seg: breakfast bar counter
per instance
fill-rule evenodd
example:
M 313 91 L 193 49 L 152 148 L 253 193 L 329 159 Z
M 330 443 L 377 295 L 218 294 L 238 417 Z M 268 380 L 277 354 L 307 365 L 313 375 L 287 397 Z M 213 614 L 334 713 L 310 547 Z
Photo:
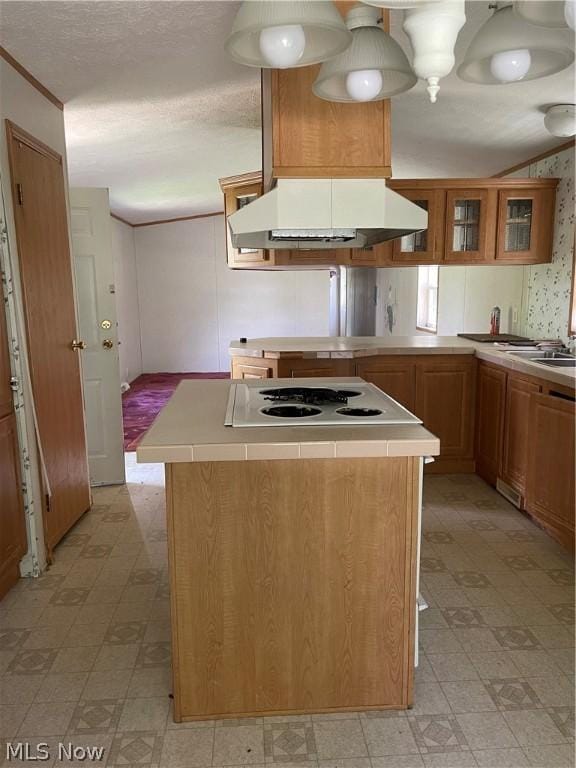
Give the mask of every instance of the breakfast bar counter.
M 412 704 L 417 616 L 418 563 L 422 465 L 425 456 L 439 453 L 439 440 L 419 424 L 392 425 L 224 427 L 231 381 L 183 381 L 138 448 L 138 462 L 165 462 L 173 651 L 174 715 L 176 722 L 218 718 L 395 708 L 404 709 Z M 310 380 L 268 381 L 267 385 L 311 386 Z M 351 378 L 337 381 L 349 388 L 362 380 Z

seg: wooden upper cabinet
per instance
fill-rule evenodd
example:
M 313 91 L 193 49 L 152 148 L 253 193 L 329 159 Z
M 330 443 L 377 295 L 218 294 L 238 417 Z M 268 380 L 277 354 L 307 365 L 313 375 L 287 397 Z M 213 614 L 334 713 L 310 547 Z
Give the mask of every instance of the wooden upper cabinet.
M 261 172 L 253 172 L 240 175 L 220 179 L 220 185 L 224 194 L 224 208 L 226 232 L 227 257 L 228 265 L 233 268 L 244 267 L 253 267 L 263 264 L 267 264 L 270 260 L 269 252 L 261 249 L 235 249 L 232 244 L 227 220 L 229 216 L 262 195 L 263 186 Z
M 446 196 L 446 239 L 444 255 L 445 262 L 451 264 L 489 261 L 494 258 L 496 215 L 496 190 L 464 188 L 462 189 L 448 190 Z
M 498 219 L 496 250 L 495 257 L 497 261 L 517 261 L 521 263 L 547 261 L 552 249 L 554 200 L 554 191 L 550 189 L 528 189 L 518 190 L 500 190 L 498 194 Z
M 444 241 L 446 195 L 445 190 L 423 189 L 402 189 L 401 194 L 428 212 L 429 229 L 402 237 L 393 241 L 392 262 L 406 264 L 433 264 L 440 263 L 443 257 Z M 394 189 L 394 184 L 389 185 Z
M 359 103 L 340 103 L 323 100 L 314 95 L 312 86 L 321 67 L 315 66 L 277 70 L 262 70 L 262 112 L 264 187 L 268 189 L 273 178 L 363 178 L 391 176 L 390 100 Z M 336 1 L 337 5 L 343 17 L 356 3 Z M 389 12 L 383 9 L 383 29 L 389 30 Z

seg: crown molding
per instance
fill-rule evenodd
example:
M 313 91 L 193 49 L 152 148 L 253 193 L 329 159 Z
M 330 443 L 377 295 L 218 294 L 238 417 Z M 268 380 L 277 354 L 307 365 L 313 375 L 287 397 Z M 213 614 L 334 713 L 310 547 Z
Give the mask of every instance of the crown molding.
M 50 91 L 41 83 L 4 48 L 0 46 L 0 58 L 3 59 L 25 79 L 39 92 L 55 106 L 61 110 L 64 110 L 64 104 Z
M 553 148 L 504 170 L 494 174 L 494 178 L 502 177 L 521 169 L 541 160 L 561 152 L 575 146 L 575 139 L 573 138 L 566 142 Z

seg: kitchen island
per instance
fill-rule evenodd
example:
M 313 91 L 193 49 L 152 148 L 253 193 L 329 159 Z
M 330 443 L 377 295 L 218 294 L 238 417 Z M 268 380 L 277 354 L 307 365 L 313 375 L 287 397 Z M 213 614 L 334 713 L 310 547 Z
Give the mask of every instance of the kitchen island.
M 138 462 L 165 462 L 173 649 L 174 715 L 176 721 L 233 717 L 396 708 L 411 706 L 416 635 L 419 528 L 422 458 L 439 452 L 439 440 L 419 424 L 400 425 L 224 427 L 231 382 L 221 381 L 183 381 L 138 448 Z M 305 385 L 309 380 L 269 381 L 269 385 Z M 351 386 L 360 380 L 352 378 L 343 381 Z

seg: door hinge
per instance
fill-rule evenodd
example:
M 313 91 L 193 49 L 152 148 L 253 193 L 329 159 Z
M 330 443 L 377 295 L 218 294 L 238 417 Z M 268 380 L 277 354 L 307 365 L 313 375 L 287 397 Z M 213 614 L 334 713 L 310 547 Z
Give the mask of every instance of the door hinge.
M 16 391 L 18 390 L 19 380 L 17 377 L 14 376 L 10 378 L 10 387 L 12 391 Z
M 17 197 L 18 205 L 23 206 L 23 192 L 22 185 L 19 183 L 16 184 Z

